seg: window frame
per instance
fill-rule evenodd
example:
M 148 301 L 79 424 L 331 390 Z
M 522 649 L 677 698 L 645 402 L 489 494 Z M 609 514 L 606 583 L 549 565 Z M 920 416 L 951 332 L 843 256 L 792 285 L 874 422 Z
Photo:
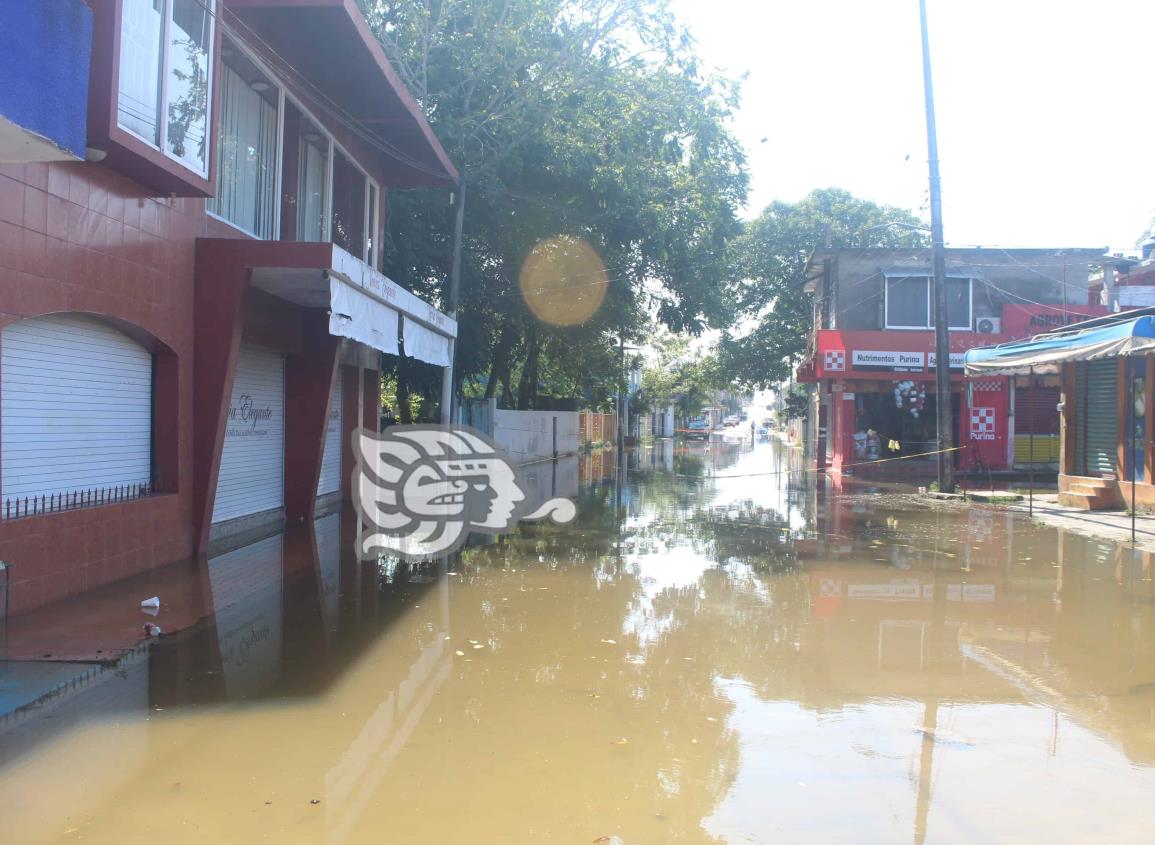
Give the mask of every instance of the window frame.
M 276 190 L 274 215 L 274 236 L 269 240 L 282 240 L 283 226 L 283 187 L 286 104 L 291 103 L 298 112 L 314 124 L 327 146 L 325 190 L 323 200 L 323 242 L 334 244 L 332 220 L 333 206 L 333 170 L 337 151 L 365 180 L 364 208 L 369 211 L 371 192 L 376 191 L 376 227 L 380 232 L 383 216 L 381 208 L 384 192 L 380 183 L 363 167 L 349 150 L 338 142 L 315 112 L 290 91 L 282 78 L 249 47 L 226 30 L 217 42 L 221 42 L 228 37 L 230 47 L 240 53 L 260 71 L 278 90 L 278 134 L 276 148 Z M 354 257 L 377 270 L 380 238 L 375 234 L 371 242 L 369 237 L 370 215 L 365 213 L 363 224 L 363 254 Z M 208 210 L 207 214 L 256 239 L 262 239 L 253 233 Z M 214 143 L 213 168 L 215 173 L 219 145 Z
M 934 306 L 933 285 L 933 277 L 926 275 L 883 275 L 883 329 L 902 331 L 933 331 L 935 327 L 933 321 Z M 922 279 L 926 288 L 927 312 L 925 325 L 918 326 L 902 325 L 891 325 L 889 321 L 890 288 L 892 280 L 906 280 Z M 969 332 L 973 331 L 974 315 L 974 277 L 968 276 L 947 274 L 946 280 L 961 280 L 967 282 L 967 291 L 969 323 L 964 326 L 948 325 L 948 331 Z
M 161 0 L 164 11 L 161 22 L 160 41 L 160 79 L 158 89 L 158 139 L 156 143 L 120 122 L 120 98 L 119 83 L 112 103 L 114 124 L 116 129 L 164 156 L 166 160 L 215 185 L 214 170 L 217 148 L 214 120 L 216 116 L 216 72 L 219 59 L 218 32 L 219 0 L 195 0 L 199 3 L 207 3 L 206 10 L 209 17 L 209 38 L 206 50 L 206 127 L 207 143 L 204 171 L 198 171 L 184 159 L 169 152 L 167 143 L 169 123 L 168 112 L 168 91 L 171 68 L 169 35 L 173 24 L 172 20 L 174 0 Z M 124 0 L 116 5 L 117 51 L 117 81 L 124 59 L 124 44 L 119 32 L 124 16 Z
M 229 47 L 240 53 L 262 73 L 277 90 L 277 99 L 276 136 L 274 148 L 274 163 L 273 230 L 272 236 L 268 240 L 281 240 L 282 226 L 284 137 L 285 121 L 285 105 L 287 101 L 287 93 L 284 85 L 278 77 L 270 72 L 267 66 L 240 45 L 236 39 L 229 38 Z M 214 135 L 213 172 L 213 200 L 219 197 L 219 187 L 217 182 L 220 172 L 219 160 L 220 150 L 219 138 L 224 117 L 220 114 Z M 266 240 L 256 233 L 214 211 L 209 208 L 211 200 L 206 200 L 205 212 L 208 217 L 225 224 L 257 240 Z M 221 64 L 226 60 L 222 55 Z

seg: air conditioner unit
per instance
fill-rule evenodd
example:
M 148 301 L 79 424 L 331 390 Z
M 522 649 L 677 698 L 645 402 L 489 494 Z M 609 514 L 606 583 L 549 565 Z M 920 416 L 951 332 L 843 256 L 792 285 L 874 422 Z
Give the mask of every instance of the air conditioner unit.
M 976 332 L 984 334 L 1000 334 L 1002 330 L 1002 322 L 1001 318 L 995 317 L 983 317 L 976 320 Z

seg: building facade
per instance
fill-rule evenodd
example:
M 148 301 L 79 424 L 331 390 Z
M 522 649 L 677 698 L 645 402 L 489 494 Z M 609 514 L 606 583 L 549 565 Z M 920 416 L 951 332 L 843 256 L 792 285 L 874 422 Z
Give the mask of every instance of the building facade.
M 796 379 L 816 385 L 812 435 L 817 463 L 835 474 L 931 470 L 936 459 L 936 367 L 930 249 L 819 249 L 808 260 L 806 289 L 814 295 L 814 319 L 808 355 Z M 1003 471 L 1029 463 L 1057 464 L 1059 451 L 1058 378 L 1050 379 L 1030 390 L 1004 377 L 968 379 L 963 376 L 963 356 L 968 349 L 1022 337 L 1106 311 L 1088 300 L 1088 273 L 1102 249 L 948 249 L 947 254 L 947 293 L 950 328 L 951 412 L 955 421 L 956 467 L 965 471 Z
M 15 0 L 0 7 L 0 263 L 0 558 L 9 564 L 10 612 L 19 612 L 157 566 L 306 519 L 348 494 L 353 429 L 378 426 L 380 355 L 404 354 L 449 368 L 456 323 L 379 273 L 389 187 L 455 187 L 458 175 L 352 0 Z

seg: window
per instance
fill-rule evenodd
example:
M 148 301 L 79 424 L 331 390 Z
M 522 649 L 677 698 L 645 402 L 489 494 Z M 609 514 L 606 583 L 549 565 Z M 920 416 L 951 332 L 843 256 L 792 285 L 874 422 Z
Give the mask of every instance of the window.
M 307 131 L 300 137 L 300 152 L 298 186 L 298 241 L 322 241 L 326 239 L 326 210 L 325 206 L 329 153 L 327 140 L 316 131 Z
M 209 94 L 211 83 L 210 63 L 216 0 L 123 0 L 119 78 L 118 124 L 202 176 L 207 175 L 208 161 Z
M 971 280 L 967 279 L 947 277 L 946 282 L 947 314 L 949 327 L 953 330 L 970 330 L 972 324 L 971 313 Z M 929 320 L 930 327 L 935 326 L 934 311 L 932 306 Z
M 275 237 L 277 158 L 278 91 L 256 67 L 229 45 L 222 50 L 221 86 L 216 195 L 207 205 L 210 211 L 259 238 L 270 239 Z
M 159 101 L 160 97 L 160 58 L 163 23 L 163 0 L 124 0 L 121 23 L 121 56 L 119 70 L 118 122 L 120 126 L 159 147 L 160 141 Z
M 886 328 L 926 328 L 929 324 L 929 297 L 928 280 L 923 277 L 898 277 L 886 279 Z
M 378 268 L 379 263 L 380 237 L 378 230 L 379 208 L 378 191 L 376 185 L 370 183 L 368 190 L 368 220 L 367 229 L 369 238 L 366 251 L 367 255 L 366 261 L 371 267 Z
M 367 179 L 345 156 L 339 152 L 335 155 L 333 171 L 333 193 L 332 206 L 333 242 L 354 256 L 364 260 L 366 248 L 366 225 Z
M 885 329 L 929 329 L 935 326 L 932 279 L 925 277 L 888 276 L 885 281 Z M 972 322 L 972 280 L 968 278 L 948 277 L 946 283 L 948 321 L 951 330 L 970 331 Z
M 281 84 L 263 65 L 228 37 L 222 44 L 220 111 L 217 149 L 216 196 L 208 202 L 208 210 L 259 238 L 311 242 L 330 241 L 375 268 L 381 251 L 383 194 L 380 187 Z

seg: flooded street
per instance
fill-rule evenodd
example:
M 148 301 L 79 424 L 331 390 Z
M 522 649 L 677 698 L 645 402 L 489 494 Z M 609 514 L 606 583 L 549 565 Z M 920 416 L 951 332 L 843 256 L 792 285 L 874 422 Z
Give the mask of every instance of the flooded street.
M 32 714 L 0 724 L 0 828 L 5 842 L 604 843 L 862 841 L 1149 841 L 1155 815 L 1155 618 L 1149 556 L 1033 524 L 1025 516 L 985 509 L 903 510 L 867 487 L 829 488 L 779 445 L 723 442 L 676 447 L 668 441 L 639 449 L 623 482 L 609 452 L 543 469 L 553 490 L 578 489 L 578 520 L 568 526 L 531 526 L 427 568 L 356 562 L 353 515 L 342 513 L 209 561 L 201 583 L 215 614 L 194 627 L 162 638 Z

